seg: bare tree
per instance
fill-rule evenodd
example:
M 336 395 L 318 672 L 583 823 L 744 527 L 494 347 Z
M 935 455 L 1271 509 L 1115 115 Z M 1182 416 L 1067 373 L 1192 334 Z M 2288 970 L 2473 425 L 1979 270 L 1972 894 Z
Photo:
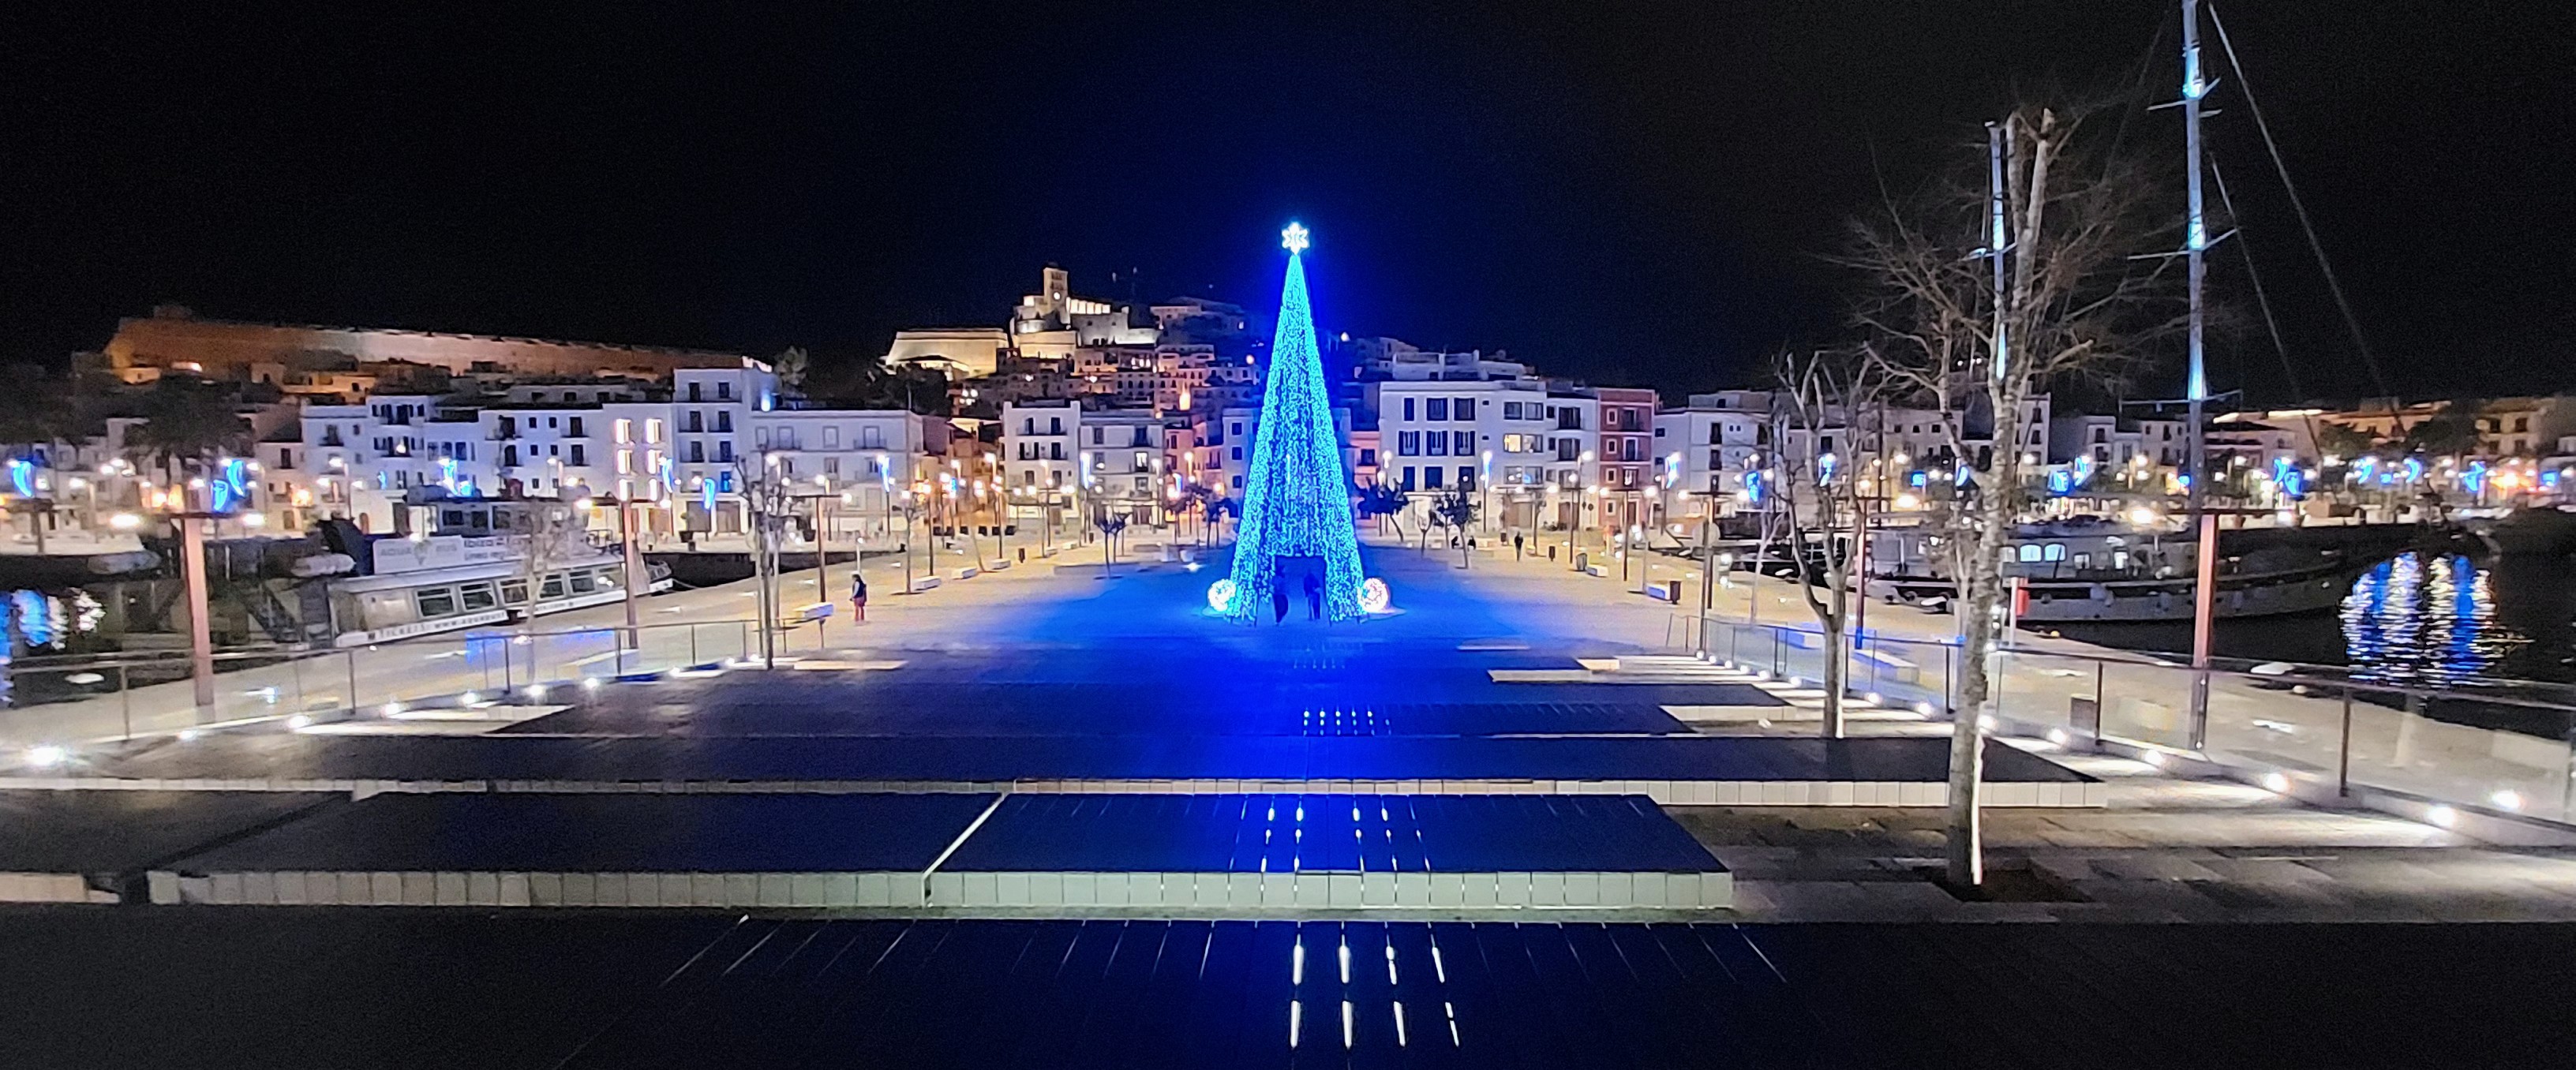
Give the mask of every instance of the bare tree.
M 777 456 L 764 450 L 736 459 L 733 472 L 741 492 L 750 552 L 755 569 L 760 651 L 764 668 L 775 668 L 776 647 L 774 634 L 780 614 L 776 585 L 780 570 L 778 557 L 785 527 L 794 514 L 794 502 L 790 494 L 790 479 L 778 469 Z
M 1822 734 L 1831 739 L 1843 736 L 1856 565 L 1862 532 L 1856 457 L 1859 420 L 1876 383 L 1870 375 L 1874 365 L 1845 354 L 1821 353 L 1783 354 L 1774 364 L 1779 387 L 1769 413 L 1777 456 L 1775 494 L 1787 528 L 1790 557 L 1797 562 L 1799 594 L 1818 623 L 1824 642 Z
M 2115 126 L 2100 104 L 2061 109 L 2025 104 L 1991 127 L 1979 179 L 1949 183 L 1910 204 L 1887 203 L 1882 219 L 1855 224 L 1846 264 L 1863 275 L 1867 287 L 1856 314 L 1875 373 L 1910 403 L 1938 410 L 1956 468 L 1950 506 L 1936 513 L 1956 578 L 1963 648 L 1950 766 L 1948 878 L 1956 886 L 1983 883 L 1979 797 L 1983 741 L 1979 717 L 1991 691 L 1989 657 L 2000 637 L 1998 605 L 2005 581 L 2000 557 L 2024 509 L 2030 401 L 2050 383 L 2113 378 L 2181 322 L 2164 251 L 2178 247 L 2179 217 L 2140 162 L 2119 154 Z M 1983 442 L 1973 437 L 1979 415 L 1990 427 Z
M 1475 498 L 1462 487 L 1453 487 L 1430 499 L 1427 505 L 1428 522 L 1426 527 L 1440 527 L 1449 529 L 1453 540 L 1461 551 L 1461 568 L 1471 567 L 1469 556 L 1471 540 L 1468 533 L 1477 516 L 1478 504 Z
M 590 556 L 585 520 L 573 505 L 551 499 L 531 499 L 510 513 L 509 539 L 520 555 L 522 580 L 528 595 L 525 601 L 512 608 L 521 623 L 533 619 L 545 597 L 545 580 L 555 563 Z M 559 588 L 554 598 L 565 597 L 569 592 Z

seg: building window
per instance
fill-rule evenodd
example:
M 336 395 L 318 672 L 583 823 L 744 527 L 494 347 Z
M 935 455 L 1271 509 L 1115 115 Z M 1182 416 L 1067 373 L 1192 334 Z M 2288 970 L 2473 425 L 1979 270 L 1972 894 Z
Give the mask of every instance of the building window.
M 1405 466 L 1402 470 L 1401 478 L 1399 484 L 1401 490 L 1408 491 L 1415 490 L 1417 469 L 1413 466 Z
M 1476 450 L 1475 442 L 1476 438 L 1475 432 L 1469 431 L 1459 431 L 1453 433 L 1453 454 L 1461 456 L 1469 456 L 1474 454 Z
M 1363 448 L 1358 451 L 1358 464 L 1363 467 L 1374 467 L 1377 462 L 1377 450 L 1369 448 Z
M 1432 456 L 1447 456 L 1448 435 L 1435 431 L 1428 435 L 1425 442 L 1425 454 Z
M 822 445 L 824 449 L 837 449 L 840 444 L 841 434 L 838 425 L 829 425 L 823 428 L 822 437 Z
M 718 381 L 717 386 L 717 399 L 722 400 L 730 400 L 732 396 L 731 385 L 729 381 Z
M 1448 419 L 1448 398 L 1426 398 L 1424 402 L 1425 419 L 1432 421 L 1444 421 Z
M 1428 466 L 1423 469 L 1424 490 L 1435 490 L 1442 488 L 1444 471 L 1440 466 Z
M 1416 398 L 1406 397 L 1402 399 L 1402 419 L 1410 422 L 1416 418 Z M 1237 425 L 1235 433 L 1241 434 L 1240 425 Z
M 1456 398 L 1453 405 L 1453 419 L 1460 421 L 1472 420 L 1474 416 L 1475 398 Z
M 1418 456 L 1421 452 L 1421 432 L 1407 430 L 1398 432 L 1397 452 L 1399 456 Z M 1240 447 L 1236 447 L 1239 457 Z
M 1471 491 L 1475 489 L 1475 469 L 1471 466 L 1459 466 L 1457 484 L 1460 489 Z
M 626 444 L 632 442 L 632 420 L 620 418 L 613 421 L 612 428 L 612 440 L 618 444 Z
M 650 444 L 658 444 L 663 441 L 664 429 L 664 421 L 659 418 L 648 418 L 645 423 L 645 443 Z
M 586 437 L 583 417 L 575 416 L 569 418 L 568 437 Z M 550 427 L 553 422 L 550 418 Z
M 570 463 L 574 466 L 586 466 L 585 446 L 577 443 L 570 446 Z

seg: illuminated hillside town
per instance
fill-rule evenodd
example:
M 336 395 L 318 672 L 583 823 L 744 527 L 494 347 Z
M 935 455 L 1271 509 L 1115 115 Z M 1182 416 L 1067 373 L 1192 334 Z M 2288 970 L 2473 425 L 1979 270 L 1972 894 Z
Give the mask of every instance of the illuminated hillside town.
M 2111 0 L 2079 10 L 1830 5 L 1312 12 L 503 10 L 466 27 L 381 13 L 38 11 L 0 165 L 0 280 L 0 990 L 0 1067 L 1398 1066 L 2549 1066 L 2576 1044 L 2556 995 L 2576 984 L 2576 367 L 2563 359 L 2576 224 L 2549 128 L 2576 100 L 2545 16 L 2363 5 L 2327 15 L 2223 0 Z

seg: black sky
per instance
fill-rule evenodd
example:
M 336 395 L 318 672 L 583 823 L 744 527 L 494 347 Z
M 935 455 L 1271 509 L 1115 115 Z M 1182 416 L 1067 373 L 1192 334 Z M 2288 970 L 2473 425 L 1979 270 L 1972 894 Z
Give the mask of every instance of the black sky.
M 880 349 L 897 326 L 996 322 L 1047 260 L 1073 268 L 1080 291 L 1124 298 L 1110 271 L 1142 270 L 1139 297 L 1205 291 L 1255 304 L 1276 299 L 1276 229 L 1293 216 L 1316 231 L 1312 264 L 1323 325 L 1443 346 L 1503 348 L 1552 372 L 1684 389 L 1737 381 L 1782 341 L 1831 339 L 1838 319 L 1833 272 L 1814 259 L 1875 196 L 1878 172 L 1904 186 L 1934 168 L 2020 85 L 2122 83 L 2163 34 L 2150 76 L 2170 85 L 2175 14 L 2164 0 L 1902 4 L 1888 0 L 1781 0 L 1759 3 L 1403 6 L 837 4 L 790 16 L 763 5 L 511 4 L 467 14 L 448 5 L 122 8 L 14 4 L 0 30 L 0 356 L 51 360 L 104 343 L 118 318 L 170 300 L 215 317 L 396 326 L 769 351 L 796 342 L 830 355 Z M 2563 4 L 2233 1 L 2221 8 L 2371 342 L 2401 391 L 2498 393 L 2570 384 L 2576 299 L 2576 19 Z M 2240 107 L 2213 129 L 2308 393 L 2372 392 Z M 2280 360 L 2251 336 L 2220 347 L 2216 376 L 2268 402 L 2289 394 Z M 2178 119 L 2165 110 L 2135 128 L 2178 152 Z M 2242 262 L 2221 258 L 2218 287 L 2241 300 Z

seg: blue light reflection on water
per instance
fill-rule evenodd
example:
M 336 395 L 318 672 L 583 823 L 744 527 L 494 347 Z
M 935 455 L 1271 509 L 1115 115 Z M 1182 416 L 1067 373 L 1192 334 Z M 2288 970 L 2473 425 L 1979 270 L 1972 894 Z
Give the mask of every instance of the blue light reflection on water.
M 2410 553 L 2375 565 L 2357 578 L 2339 613 L 2345 653 L 2356 677 L 2398 683 L 2448 683 L 2474 677 L 2518 674 L 2500 668 L 2510 656 L 2533 643 L 2533 638 L 2499 622 L 2492 573 L 2463 556 L 2433 557 Z

